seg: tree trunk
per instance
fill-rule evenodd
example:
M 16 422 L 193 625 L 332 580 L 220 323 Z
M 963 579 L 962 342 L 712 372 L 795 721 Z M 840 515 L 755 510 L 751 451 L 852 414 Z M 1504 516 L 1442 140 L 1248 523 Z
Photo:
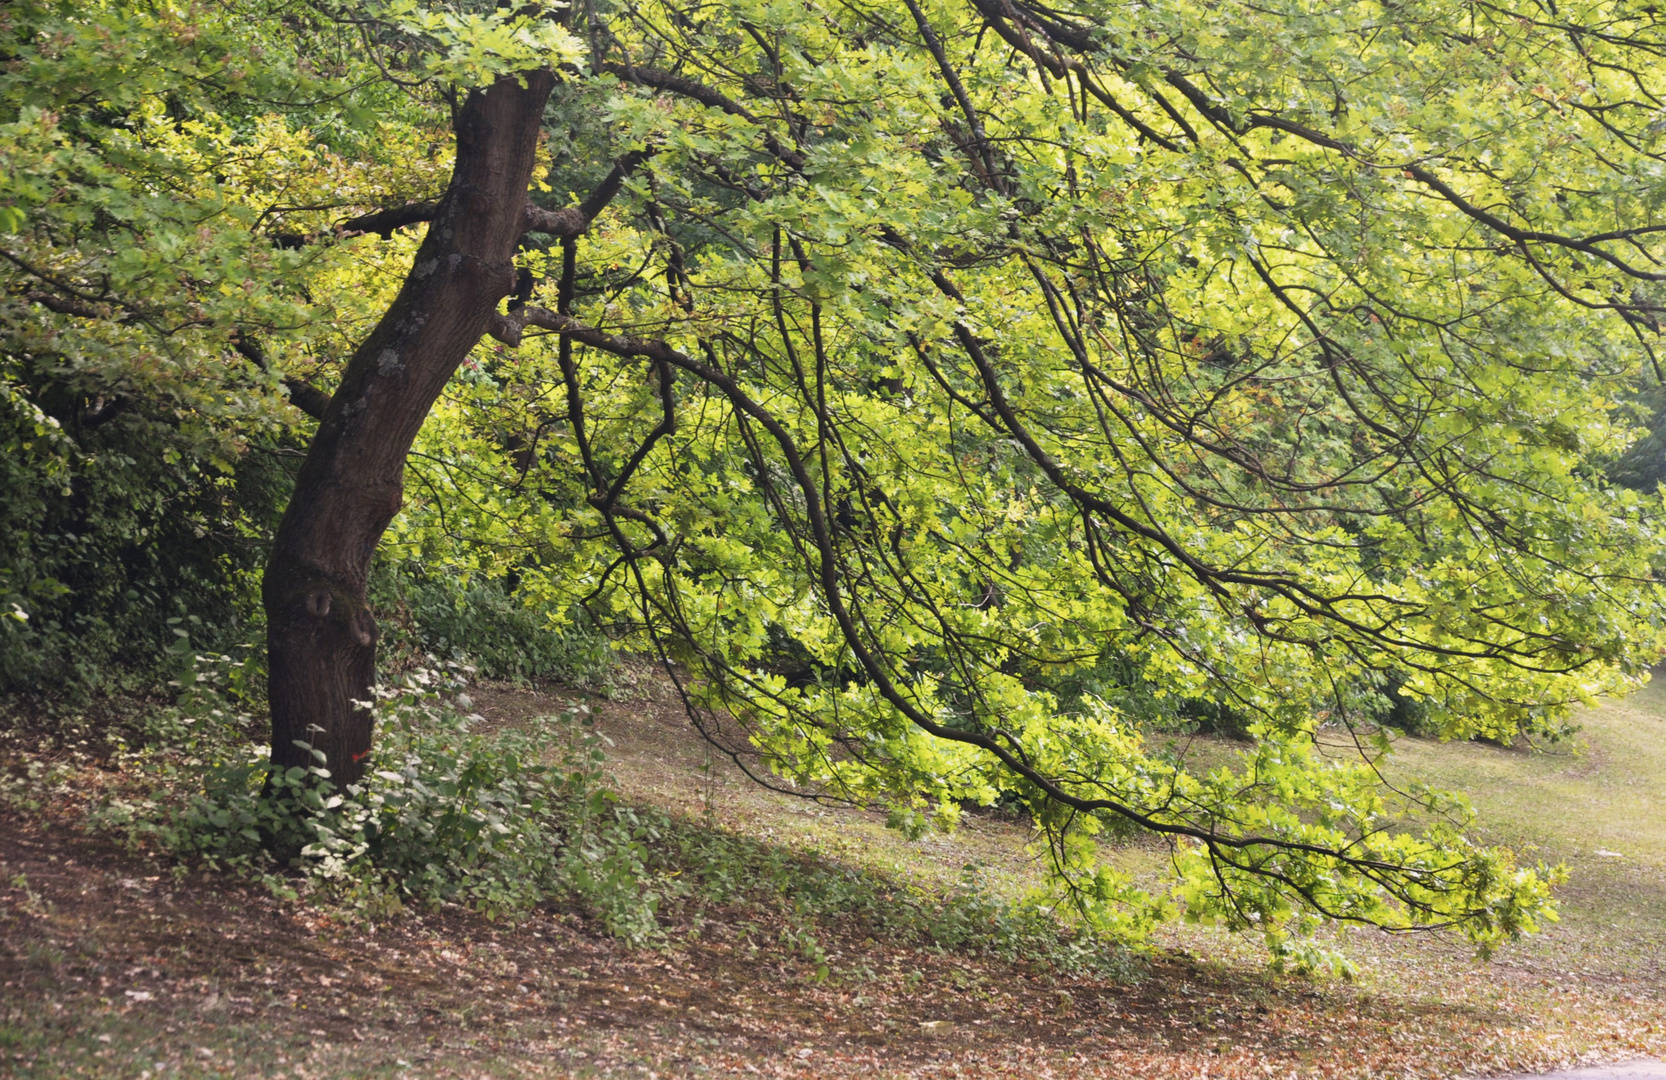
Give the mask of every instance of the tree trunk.
M 362 778 L 372 737 L 372 714 L 355 703 L 369 700 L 375 677 L 376 622 L 365 598 L 369 568 L 380 538 L 402 503 L 405 461 L 413 440 L 445 384 L 484 332 L 499 303 L 515 287 L 514 251 L 524 228 L 524 213 L 545 105 L 555 79 L 549 71 L 524 72 L 524 87 L 511 77 L 470 93 L 455 119 L 456 159 L 453 175 L 398 296 L 369 337 L 356 351 L 318 427 L 278 530 L 262 586 L 267 618 L 272 761 L 279 768 L 316 763 L 302 743 L 323 753 L 334 784 L 344 786 Z

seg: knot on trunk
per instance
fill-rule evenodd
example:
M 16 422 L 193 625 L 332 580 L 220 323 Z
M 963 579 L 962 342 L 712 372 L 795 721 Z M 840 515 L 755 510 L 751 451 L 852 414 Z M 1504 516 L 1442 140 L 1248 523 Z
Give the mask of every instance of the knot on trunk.
M 376 639 L 376 622 L 368 606 L 361 597 L 346 589 L 328 582 L 316 581 L 303 586 L 292 594 L 299 602 L 293 604 L 292 610 L 297 609 L 319 629 L 325 628 L 318 623 L 346 632 L 351 641 L 362 647 L 372 646 Z

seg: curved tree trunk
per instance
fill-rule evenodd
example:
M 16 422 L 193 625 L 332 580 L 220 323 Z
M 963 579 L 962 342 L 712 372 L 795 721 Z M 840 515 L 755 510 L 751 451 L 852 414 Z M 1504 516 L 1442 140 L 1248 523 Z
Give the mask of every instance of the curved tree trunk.
M 513 254 L 525 227 L 527 193 L 553 73 L 533 71 L 470 93 L 455 120 L 456 158 L 453 176 L 396 300 L 352 358 L 313 439 L 274 543 L 262 586 L 268 633 L 272 761 L 279 768 L 316 763 L 302 743 L 324 753 L 333 783 L 342 787 L 362 777 L 372 736 L 372 715 L 353 703 L 368 700 L 375 677 L 376 622 L 365 598 L 369 567 L 380 538 L 402 503 L 406 454 L 435 400 L 515 285 Z

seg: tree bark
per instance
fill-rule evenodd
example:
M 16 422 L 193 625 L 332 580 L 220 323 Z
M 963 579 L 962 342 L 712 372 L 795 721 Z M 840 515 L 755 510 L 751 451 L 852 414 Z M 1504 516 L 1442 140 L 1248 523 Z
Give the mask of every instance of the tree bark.
M 524 230 L 527 195 L 546 102 L 555 82 L 551 71 L 531 71 L 470 93 L 455 118 L 456 160 L 450 183 L 397 298 L 352 358 L 314 437 L 279 527 L 262 585 L 267 618 L 272 761 L 278 769 L 318 763 L 306 747 L 322 752 L 333 783 L 341 788 L 362 778 L 372 737 L 372 714 L 356 702 L 369 701 L 375 678 L 376 623 L 365 597 L 369 568 L 380 538 L 402 504 L 405 457 L 444 385 L 483 334 L 499 303 L 515 286 L 514 250 Z

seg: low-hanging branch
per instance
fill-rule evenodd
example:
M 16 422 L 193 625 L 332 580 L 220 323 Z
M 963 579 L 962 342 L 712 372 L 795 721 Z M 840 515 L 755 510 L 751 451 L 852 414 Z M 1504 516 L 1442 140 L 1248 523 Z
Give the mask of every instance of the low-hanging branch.
M 1080 795 L 1066 787 L 1069 782 L 1036 769 L 1021 739 L 1000 729 L 987 733 L 947 726 L 922 713 L 912 698 L 901 690 L 847 608 L 826 509 L 803 452 L 784 425 L 727 374 L 659 340 L 613 334 L 548 309 L 528 305 L 513 314 L 494 317 L 490 330 L 494 338 L 512 347 L 521 345 L 526 327 L 538 327 L 623 359 L 646 359 L 687 372 L 713 388 L 769 433 L 782 455 L 805 506 L 816 556 L 807 569 L 818 579 L 847 646 L 888 702 L 920 729 L 936 737 L 978 748 L 1041 790 L 1050 800 L 1081 813 L 1111 813 L 1159 835 L 1196 841 L 1215 859 L 1245 871 L 1271 876 L 1302 894 L 1318 911 L 1342 921 L 1378 922 L 1327 908 L 1323 899 L 1309 886 L 1267 865 L 1267 853 L 1284 852 L 1333 861 L 1372 879 L 1412 910 L 1434 910 L 1417 889 L 1451 890 L 1441 879 L 1462 864 L 1417 868 L 1358 853 L 1358 841 L 1332 846 L 1255 833 L 1245 835 L 1222 831 L 1218 819 L 1199 825 L 1143 812 L 1117 798 Z M 1478 912 L 1444 912 L 1440 922 L 1415 924 L 1421 929 L 1436 929 L 1461 922 Z M 596 499 L 592 503 L 608 513 L 612 501 Z M 1410 886 L 1399 884 L 1402 877 L 1410 878 Z M 1229 852 L 1264 853 L 1233 856 Z

